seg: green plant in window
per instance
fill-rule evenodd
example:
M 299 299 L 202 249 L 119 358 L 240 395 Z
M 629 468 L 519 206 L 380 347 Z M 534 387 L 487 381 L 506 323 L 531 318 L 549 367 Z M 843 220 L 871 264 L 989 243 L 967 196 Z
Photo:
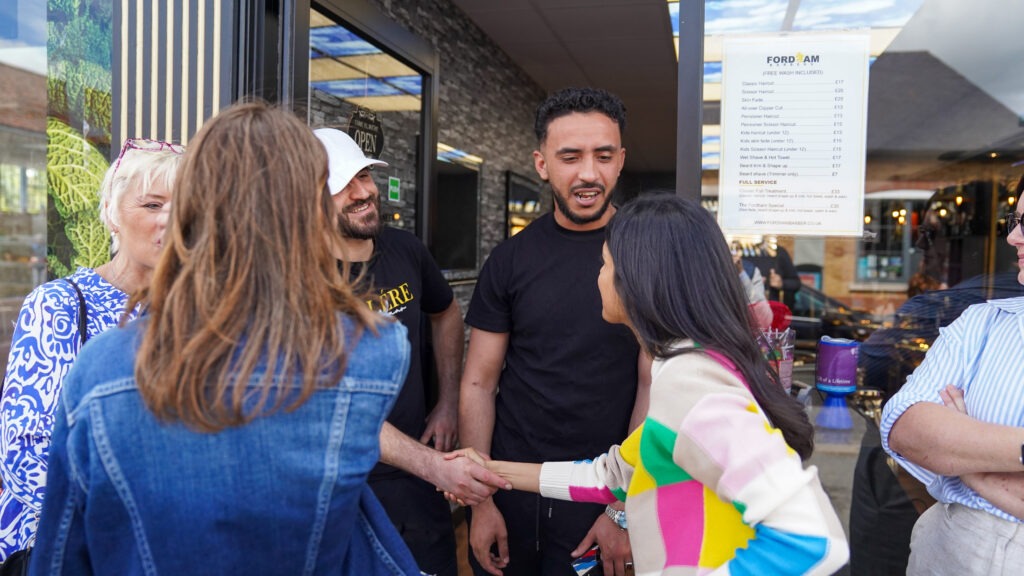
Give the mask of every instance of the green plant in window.
M 90 137 L 96 137 L 104 133 L 109 139 L 110 119 L 112 108 L 110 92 L 112 77 L 110 71 L 90 62 L 82 60 L 73 61 L 57 61 L 49 63 L 48 87 L 48 110 L 50 115 L 67 120 L 72 126 L 77 126 L 81 123 L 90 130 Z
M 47 40 L 49 115 L 62 119 L 82 132 L 90 141 L 105 143 L 110 139 L 110 107 L 113 10 L 113 3 L 109 0 L 48 0 Z
M 101 183 L 109 164 L 103 154 L 71 127 L 56 118 L 49 117 L 47 121 L 48 148 L 47 155 L 47 172 L 48 194 L 64 226 L 63 230 L 72 247 L 70 259 L 64 262 L 51 251 L 47 258 L 51 271 L 58 276 L 66 275 L 79 266 L 95 267 L 109 260 L 109 236 L 98 215 L 99 193 Z

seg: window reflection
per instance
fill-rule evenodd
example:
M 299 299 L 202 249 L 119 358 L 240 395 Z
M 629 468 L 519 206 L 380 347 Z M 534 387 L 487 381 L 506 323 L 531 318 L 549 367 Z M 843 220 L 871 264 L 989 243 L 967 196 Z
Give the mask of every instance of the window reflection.
M 381 215 L 387 225 L 412 230 L 415 226 L 418 182 L 417 171 L 417 143 L 421 129 L 423 76 L 414 69 L 336 20 L 324 9 L 312 8 L 310 14 L 309 122 L 313 127 L 330 126 L 349 133 L 363 148 L 366 156 L 379 158 L 389 163 L 388 167 L 372 172 L 382 199 Z
M 0 19 L 5 22 L 0 29 L 0 109 L 0 271 L 0 295 L 22 297 L 43 279 L 45 255 L 46 167 L 46 21 L 45 6 L 30 6 L 26 1 L 9 5 Z
M 310 80 L 312 88 L 330 94 L 354 105 L 377 111 L 419 111 L 421 107 L 422 78 L 412 69 L 318 11 L 312 10 L 310 20 Z
M 820 270 L 821 290 L 799 289 L 792 322 L 821 330 L 806 332 L 813 340 L 824 333 L 862 340 L 860 351 L 861 392 L 874 393 L 874 411 L 902 386 L 937 337 L 940 328 L 954 321 L 969 305 L 993 298 L 1021 296 L 1015 251 L 1006 244 L 1006 213 L 1015 208 L 1014 188 L 1024 170 L 1024 78 L 1020 56 L 1024 51 L 1024 37 L 1019 32 L 1024 4 L 984 0 L 895 0 L 883 3 L 848 0 L 753 0 L 743 3 L 705 2 L 703 179 L 704 206 L 717 210 L 720 151 L 731 147 L 720 127 L 723 69 L 721 61 L 722 38 L 730 35 L 783 34 L 829 30 L 870 30 L 871 42 L 867 111 L 863 237 L 779 237 L 779 243 L 791 248 L 797 269 Z M 905 573 L 911 532 L 925 488 L 887 465 L 874 422 L 869 416 L 855 469 L 848 514 L 851 545 L 850 573 Z M 859 444 L 860 430 L 852 436 L 820 436 L 821 443 Z M 815 370 L 797 367 L 793 378 L 814 383 Z M 812 351 L 806 357 L 808 365 L 816 361 Z
M 927 201 L 934 193 L 930 190 L 893 190 L 869 194 L 865 200 L 864 225 L 866 231 L 864 243 L 859 244 L 855 281 L 863 283 L 878 282 L 894 284 L 908 282 L 919 263 L 921 251 L 913 242 L 914 235 L 919 233 Z
M 733 35 L 859 29 L 871 31 L 864 219 L 865 239 L 784 237 L 783 243 L 793 245 L 797 263 L 821 266 L 823 290 L 831 296 L 887 317 L 905 300 L 912 281 L 918 286 L 948 286 L 973 274 L 999 272 L 1013 265 L 999 234 L 1003 215 L 1011 207 L 1007 185 L 1021 175 L 1024 156 L 1024 100 L 1018 55 L 1024 48 L 1024 40 L 1014 32 L 1001 2 L 984 1 L 967 5 L 947 0 L 897 0 L 882 8 L 863 2 L 824 0 L 781 1 L 759 0 L 757 9 L 720 2 L 706 2 L 703 164 L 705 205 L 717 207 L 719 155 L 724 142 L 719 123 L 722 37 Z M 968 45 L 975 37 L 999 37 L 998 44 Z M 922 242 L 939 243 L 929 256 Z
M 24 296 L 36 286 L 46 280 L 46 197 L 47 109 L 46 64 L 46 3 L 12 0 L 0 7 L 0 357 L 6 358 L 10 343 L 12 327 Z

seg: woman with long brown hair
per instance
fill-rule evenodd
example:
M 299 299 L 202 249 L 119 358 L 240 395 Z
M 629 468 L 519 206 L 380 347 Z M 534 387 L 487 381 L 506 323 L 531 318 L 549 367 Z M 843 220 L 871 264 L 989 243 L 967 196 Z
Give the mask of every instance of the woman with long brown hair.
M 139 320 L 96 338 L 85 349 L 67 379 L 54 434 L 49 483 L 32 567 L 35 573 L 157 574 L 220 574 L 419 573 L 364 481 L 379 455 L 378 433 L 408 369 L 408 345 L 403 327 L 372 314 L 355 296 L 338 269 L 329 246 L 337 240 L 333 206 L 323 187 L 328 173 L 325 150 L 307 127 L 291 114 L 258 102 L 232 107 L 208 122 L 191 143 L 176 181 L 165 250 L 148 290 L 133 297 L 148 308 Z

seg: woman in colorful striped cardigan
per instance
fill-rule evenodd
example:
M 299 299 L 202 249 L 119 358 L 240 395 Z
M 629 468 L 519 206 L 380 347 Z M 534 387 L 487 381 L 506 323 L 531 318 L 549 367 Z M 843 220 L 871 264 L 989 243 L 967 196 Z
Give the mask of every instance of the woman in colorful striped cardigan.
M 636 575 L 743 574 L 830 574 L 847 562 L 848 548 L 842 528 L 818 480 L 816 468 L 801 465 L 813 449 L 813 429 L 801 405 L 785 394 L 754 341 L 746 300 L 726 244 L 712 216 L 697 204 L 669 194 L 639 197 L 619 210 L 607 228 L 604 261 L 598 280 L 605 320 L 630 326 L 644 350 L 654 358 L 650 404 L 646 419 L 625 441 L 593 460 L 531 464 L 492 461 L 488 465 L 519 489 L 567 500 L 609 503 L 624 500 Z

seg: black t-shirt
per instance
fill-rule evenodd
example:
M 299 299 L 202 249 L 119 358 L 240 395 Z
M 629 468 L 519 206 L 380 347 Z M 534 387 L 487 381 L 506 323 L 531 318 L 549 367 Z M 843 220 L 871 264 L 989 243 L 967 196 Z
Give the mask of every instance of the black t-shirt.
M 767 299 L 775 301 L 781 301 L 791 309 L 794 307 L 795 295 L 800 288 L 802 284 L 797 271 L 787 250 L 783 247 L 779 246 L 775 257 L 770 256 L 764 251 L 755 256 L 745 257 L 759 269 L 764 280 L 764 284 L 768 292 Z M 768 281 L 772 268 L 782 277 L 783 284 L 781 290 L 770 287 Z
M 534 221 L 523 231 L 496 247 L 484 265 L 465 321 L 475 328 L 496 333 L 509 333 L 509 342 L 499 383 L 491 456 L 496 458 L 534 462 L 597 456 L 625 438 L 636 393 L 638 342 L 625 326 L 606 323 L 601 316 L 601 299 L 597 284 L 605 230 L 574 232 L 559 227 L 550 213 Z
M 371 296 L 366 303 L 373 310 L 396 318 L 406 326 L 411 346 L 411 354 L 409 371 L 401 392 L 387 420 L 401 431 L 417 440 L 425 429 L 426 401 L 422 355 L 423 342 L 422 329 L 430 324 L 421 315 L 440 313 L 447 309 L 453 300 L 453 292 L 427 249 L 417 237 L 406 231 L 384 226 L 375 241 L 373 255 L 368 263 L 352 263 L 351 278 L 355 278 L 363 266 L 368 266 L 362 283 L 356 290 L 369 292 Z M 374 469 L 374 475 L 395 472 L 394 468 L 380 464 Z

